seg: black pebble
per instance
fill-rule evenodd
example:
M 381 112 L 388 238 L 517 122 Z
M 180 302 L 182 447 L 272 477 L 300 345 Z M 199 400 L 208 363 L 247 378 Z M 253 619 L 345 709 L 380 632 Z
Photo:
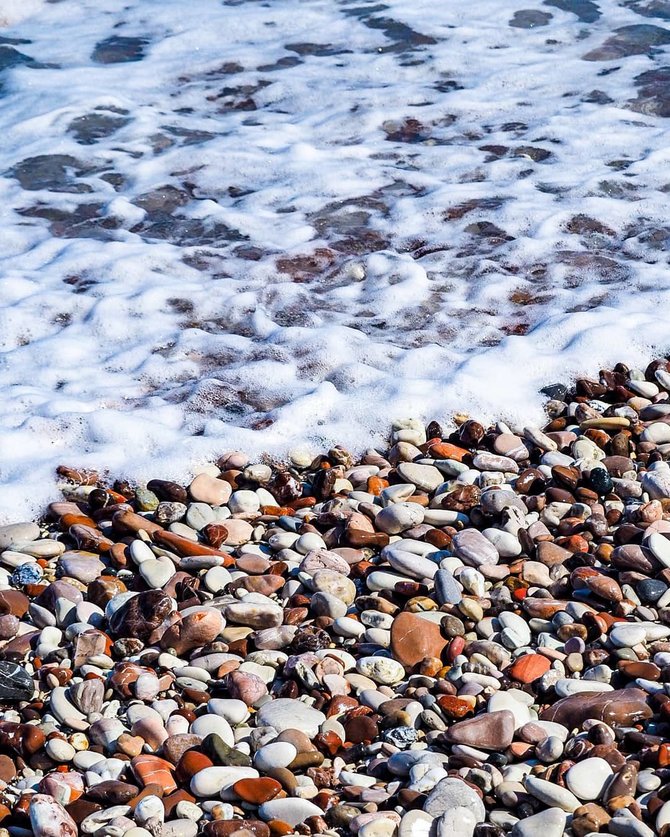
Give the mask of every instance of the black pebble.
M 643 580 L 636 585 L 635 590 L 641 601 L 646 604 L 653 604 L 659 600 L 669 587 L 665 582 L 652 578 Z
M 567 395 L 568 390 L 566 386 L 562 384 L 551 384 L 541 389 L 540 392 L 548 397 L 548 398 L 560 401 L 564 401 Z
M 612 480 L 608 472 L 599 467 L 592 470 L 589 476 L 589 487 L 600 496 L 608 493 L 612 491 L 613 485 Z
M 35 690 L 33 679 L 22 667 L 15 663 L 7 661 L 0 661 L 0 701 L 10 701 L 31 700 Z

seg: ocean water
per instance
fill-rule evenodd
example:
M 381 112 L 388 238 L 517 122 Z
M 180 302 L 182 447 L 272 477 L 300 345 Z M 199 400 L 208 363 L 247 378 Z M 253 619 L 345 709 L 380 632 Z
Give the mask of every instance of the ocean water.
M 526 424 L 542 420 L 541 385 L 587 373 L 618 359 L 640 365 L 670 345 L 669 197 L 670 5 L 669 0 L 312 0 L 0 0 L 0 519 L 24 519 L 57 494 L 53 470 L 59 463 L 100 468 L 118 476 L 188 478 L 194 469 L 231 447 L 280 457 L 295 446 L 314 451 L 339 441 L 355 451 L 384 442 L 392 418 L 412 415 L 448 423 L 455 411 Z

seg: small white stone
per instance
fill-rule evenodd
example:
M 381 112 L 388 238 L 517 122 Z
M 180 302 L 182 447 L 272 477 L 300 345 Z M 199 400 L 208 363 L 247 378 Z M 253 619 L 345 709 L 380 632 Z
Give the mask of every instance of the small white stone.
M 579 799 L 583 801 L 594 801 L 599 799 L 613 773 L 611 767 L 604 759 L 597 757 L 591 757 L 576 763 L 566 772 L 565 779 L 568 789 Z
M 260 771 L 264 772 L 276 768 L 286 768 L 297 757 L 297 750 L 294 745 L 288 742 L 273 742 L 264 746 L 257 751 L 254 756 L 254 765 Z
M 376 657 L 364 657 L 358 660 L 356 667 L 358 672 L 363 675 L 382 685 L 393 685 L 402 681 L 405 676 L 404 668 L 401 663 L 391 658 L 385 657 Z

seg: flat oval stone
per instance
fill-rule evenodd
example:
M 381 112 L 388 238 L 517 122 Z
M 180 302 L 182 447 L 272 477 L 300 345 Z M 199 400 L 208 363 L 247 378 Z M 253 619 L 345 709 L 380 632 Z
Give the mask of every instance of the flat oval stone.
M 265 821 L 277 820 L 284 822 L 291 826 L 295 826 L 303 822 L 310 817 L 315 816 L 323 816 L 323 810 L 308 800 L 304 799 L 287 797 L 288 798 L 274 799 L 262 804 L 259 809 L 259 816 Z
M 568 813 L 574 812 L 582 803 L 568 790 L 552 783 L 534 776 L 527 776 L 524 783 L 527 791 L 545 804 L 551 807 L 557 807 Z
M 446 812 L 461 807 L 467 808 L 474 815 L 476 823 L 484 822 L 486 817 L 485 807 L 480 797 L 473 789 L 460 779 L 448 777 L 441 780 L 429 794 L 423 807 L 424 812 L 435 817 L 440 817 Z
M 397 467 L 397 471 L 403 480 L 414 485 L 418 488 L 424 491 L 434 491 L 443 482 L 444 478 L 441 472 L 435 466 L 415 463 L 411 462 L 400 462 Z
M 640 689 L 633 688 L 624 689 L 601 693 L 585 693 L 573 695 L 563 698 L 542 713 L 541 719 L 561 724 L 570 730 L 581 726 L 586 719 L 600 720 L 612 725 L 631 726 L 641 721 L 651 718 L 653 714 L 647 703 L 647 694 Z
M 191 792 L 198 797 L 211 797 L 219 795 L 224 788 L 233 787 L 235 783 L 242 779 L 258 778 L 258 771 L 249 767 L 227 766 L 213 766 L 202 769 L 192 777 L 190 784 Z
M 590 801 L 597 800 L 601 795 L 613 773 L 611 766 L 605 759 L 597 757 L 590 757 L 575 764 L 565 773 L 565 781 L 568 788 L 577 798 L 583 801 Z
M 408 671 L 427 657 L 440 658 L 448 640 L 442 636 L 440 626 L 436 623 L 409 612 L 401 612 L 393 621 L 391 628 L 391 649 L 394 656 Z
M 476 567 L 486 564 L 498 564 L 500 556 L 496 548 L 482 533 L 475 529 L 471 528 L 461 530 L 453 537 L 453 547 L 457 556 L 467 563 Z
M 206 503 L 212 506 L 220 506 L 226 503 L 229 499 L 232 493 L 232 486 L 227 482 L 203 473 L 196 476 L 189 486 L 188 490 L 192 499 L 198 502 Z
M 24 668 L 13 662 L 0 661 L 0 700 L 11 701 L 30 700 L 35 690 L 34 682 L 32 678 Z
M 269 701 L 261 706 L 256 715 L 257 726 L 268 726 L 274 728 L 279 734 L 285 730 L 294 729 L 300 730 L 311 738 L 317 735 L 320 727 L 326 718 L 325 714 L 303 702 L 286 698 L 280 698 Z
M 243 779 L 236 782 L 233 786 L 233 791 L 238 797 L 244 801 L 252 804 L 259 805 L 272 799 L 278 795 L 282 790 L 281 784 L 277 781 L 269 777 L 263 777 L 255 779 Z
M 558 807 L 554 807 L 540 812 L 536 814 L 518 821 L 511 830 L 511 837 L 552 837 L 562 837 L 564 832 L 567 818 L 565 811 Z
M 446 733 L 447 739 L 454 744 L 463 744 L 485 750 L 504 750 L 510 745 L 513 739 L 516 723 L 513 713 L 508 710 L 499 710 L 501 711 L 490 712 L 453 724 Z

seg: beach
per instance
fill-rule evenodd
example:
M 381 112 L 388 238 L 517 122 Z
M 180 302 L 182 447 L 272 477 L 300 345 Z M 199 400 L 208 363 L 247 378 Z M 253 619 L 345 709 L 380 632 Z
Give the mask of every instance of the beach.
M 280 456 L 301 445 L 315 455 L 325 446 L 343 443 L 360 453 L 370 444 L 384 444 L 389 423 L 404 416 L 450 422 L 454 412 L 538 424 L 542 419 L 541 386 L 586 375 L 619 361 L 643 367 L 667 344 L 667 201 L 663 10 L 652 3 L 559 3 L 526 10 L 522 3 L 368 4 L 305 2 L 242 3 L 131 2 L 70 0 L 11 7 L 24 18 L 5 28 L 2 47 L 3 206 L 0 401 L 0 512 L 5 523 L 38 513 L 57 495 L 52 472 L 63 459 L 141 481 L 152 477 L 158 460 L 166 477 L 182 480 L 229 448 Z
M 6 0 L 0 3 L 0 667 L 0 837 L 592 837 L 668 837 L 670 821 L 670 306 L 667 138 L 670 11 L 664 0 L 481 1 L 252 0 Z

